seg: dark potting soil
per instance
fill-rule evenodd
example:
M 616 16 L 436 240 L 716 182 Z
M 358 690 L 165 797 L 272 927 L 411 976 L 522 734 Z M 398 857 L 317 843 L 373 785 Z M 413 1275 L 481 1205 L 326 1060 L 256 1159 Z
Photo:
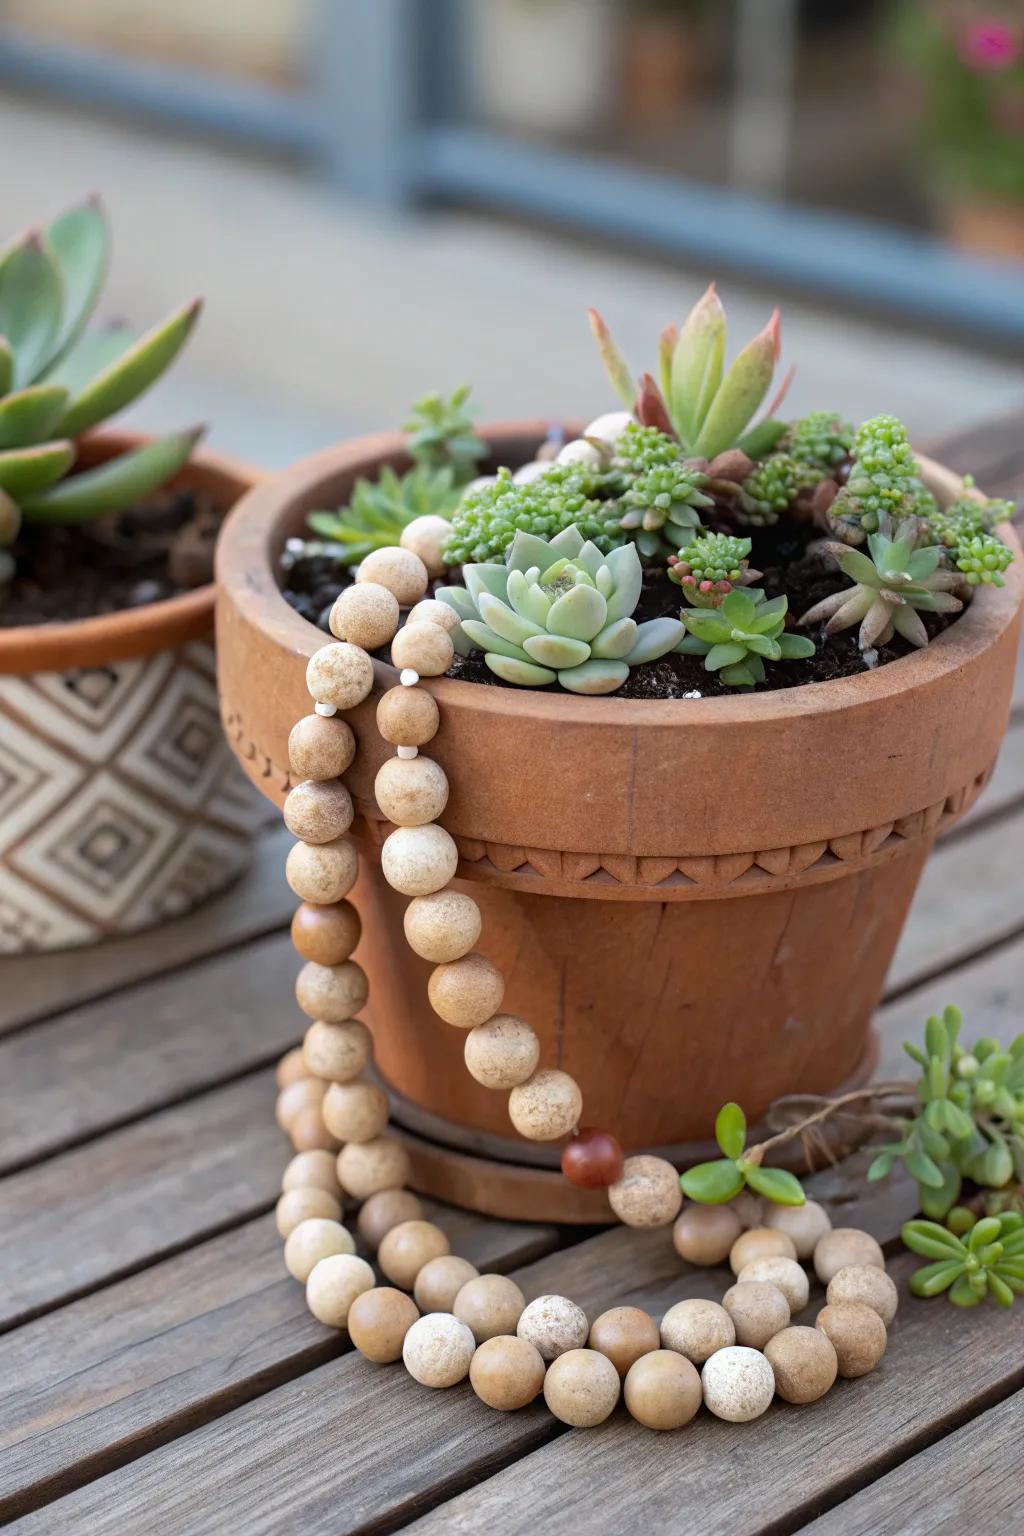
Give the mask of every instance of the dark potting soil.
M 186 489 L 162 494 L 143 505 L 80 526 L 24 525 L 12 550 L 17 570 L 8 588 L 0 588 L 0 627 L 14 627 L 87 618 L 144 606 L 202 586 L 213 579 L 214 547 L 222 515 L 209 498 Z
M 810 526 L 786 521 L 767 529 L 752 531 L 751 565 L 763 573 L 757 583 L 771 599 L 784 593 L 790 598 L 787 627 L 797 629 L 794 619 L 834 592 L 850 587 L 850 581 L 808 546 L 818 534 Z M 672 653 L 656 662 L 634 668 L 614 697 L 640 699 L 661 699 L 731 695 L 749 691 L 732 688 L 704 668 L 703 658 Z M 766 679 L 755 691 L 765 692 L 852 675 L 866 670 L 855 627 L 829 637 L 822 630 L 796 630 L 814 640 L 817 650 L 812 658 L 766 663 Z M 352 580 L 347 568 L 323 553 L 297 556 L 294 550 L 284 555 L 280 575 L 285 600 L 307 619 L 329 634 L 328 618 L 335 598 Z M 662 570 L 646 570 L 643 590 L 635 616 L 640 621 L 662 616 L 677 617 L 683 605 L 679 588 Z M 489 671 L 480 653 L 456 658 L 447 676 L 488 686 L 510 687 Z M 912 653 L 915 648 L 899 636 L 877 651 L 877 666 Z M 930 638 L 941 632 L 949 621 L 940 615 L 921 614 Z M 442 584 L 456 584 L 459 573 L 451 572 Z M 562 691 L 556 684 L 544 692 Z

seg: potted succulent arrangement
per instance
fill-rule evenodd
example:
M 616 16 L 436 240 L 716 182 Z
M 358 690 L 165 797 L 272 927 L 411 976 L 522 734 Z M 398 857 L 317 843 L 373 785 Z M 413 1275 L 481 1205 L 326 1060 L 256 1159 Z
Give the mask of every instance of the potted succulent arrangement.
M 536 421 L 472 429 L 464 397 L 424 401 L 407 436 L 387 435 L 328 450 L 247 496 L 226 527 L 219 550 L 218 650 L 224 724 L 249 773 L 285 810 L 302 848 L 300 951 L 313 967 L 299 1002 L 315 1013 L 348 968 L 354 928 L 334 910 L 352 882 L 309 896 L 351 819 L 372 856 L 361 872 L 359 975 L 370 980 L 377 1063 L 411 1146 L 417 1185 L 501 1215 L 602 1220 L 604 1190 L 564 1189 L 555 1137 L 514 1138 L 531 1109 L 512 1114 L 464 1062 L 462 1031 L 450 1029 L 445 949 L 409 933 L 407 862 L 414 844 L 477 915 L 461 983 L 529 1029 L 570 1110 L 675 1164 L 699 1161 L 720 1103 L 739 1098 L 756 1123 L 781 1094 L 857 1091 L 874 1066 L 870 1021 L 919 875 L 936 836 L 969 806 L 991 772 L 1008 713 L 1023 581 L 1007 508 L 914 451 L 900 422 L 884 414 L 856 426 L 823 409 L 795 422 L 780 415 L 778 315 L 726 366 L 726 317 L 713 286 L 682 323 L 661 335 L 656 373 L 632 375 L 599 315 L 591 323 L 621 406 L 575 431 Z M 347 726 L 330 751 L 331 776 L 291 734 L 313 694 L 320 715 L 334 712 L 329 674 L 358 640 L 374 661 L 343 696 Z M 338 945 L 310 940 L 330 918 Z M 417 795 L 398 793 L 400 776 L 416 777 Z M 411 680 L 416 705 L 393 702 Z M 421 795 L 431 827 L 414 821 Z
M 200 430 L 151 439 L 102 426 L 158 379 L 186 342 L 198 316 L 199 302 L 186 304 L 139 338 L 122 325 L 87 328 L 102 289 L 110 249 L 107 219 L 99 200 L 91 199 L 42 228 L 17 238 L 0 255 L 0 951 L 8 954 L 85 944 L 182 913 L 228 882 L 245 865 L 256 809 L 218 731 L 212 646 L 212 547 L 222 515 L 253 482 L 251 472 L 216 455 L 194 453 Z

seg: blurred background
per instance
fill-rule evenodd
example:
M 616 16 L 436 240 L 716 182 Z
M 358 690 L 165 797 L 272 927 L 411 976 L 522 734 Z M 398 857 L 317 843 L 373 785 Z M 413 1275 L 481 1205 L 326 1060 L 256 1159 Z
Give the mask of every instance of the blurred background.
M 418 393 L 470 381 L 482 415 L 588 414 L 611 405 L 586 327 L 586 306 L 601 308 L 637 366 L 650 366 L 659 328 L 682 316 L 710 277 L 718 277 L 738 345 L 781 303 L 785 358 L 798 364 L 792 412 L 825 405 L 858 418 L 881 409 L 903 414 L 919 442 L 1024 403 L 1024 0 L 245 0 L 0 0 L 0 123 L 3 129 L 3 206 L 8 232 L 48 216 L 94 187 L 105 194 L 116 232 L 111 312 L 142 320 L 195 291 L 206 295 L 205 319 L 181 362 L 136 415 L 152 428 L 207 418 L 217 446 L 275 465 L 339 437 L 397 423 Z

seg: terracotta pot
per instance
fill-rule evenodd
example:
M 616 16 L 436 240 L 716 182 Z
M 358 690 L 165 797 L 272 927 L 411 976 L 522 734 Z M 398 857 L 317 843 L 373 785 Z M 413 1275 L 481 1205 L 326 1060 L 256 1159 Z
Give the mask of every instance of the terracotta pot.
M 225 745 L 218 724 L 212 636 L 214 589 L 210 584 L 178 597 L 131 610 L 74 621 L 0 630 L 0 953 L 13 954 L 86 944 L 182 914 L 230 882 L 248 863 L 250 836 L 262 813 Z M 197 453 L 175 482 L 203 491 L 225 510 L 255 483 L 255 472 L 218 455 Z M 103 430 L 83 442 L 78 460 L 86 467 L 145 441 L 134 434 Z
M 432 681 L 443 723 L 431 751 L 448 773 L 452 795 L 443 822 L 460 845 L 460 870 L 485 912 L 483 946 L 507 977 L 506 1009 L 527 1016 L 541 1036 L 544 1061 L 570 1070 L 583 1088 L 586 1122 L 610 1128 L 629 1148 L 685 1144 L 707 1138 L 720 1102 L 735 1096 L 755 1121 L 779 1093 L 827 1090 L 868 1075 L 873 1061 L 870 1021 L 925 859 L 937 835 L 972 802 L 991 772 L 1008 714 L 1022 586 L 1018 564 L 1002 590 L 985 590 L 961 619 L 924 651 L 855 677 L 778 692 L 687 701 L 644 702 Z M 401 934 L 402 899 L 390 891 L 369 859 L 359 889 L 379 1068 L 396 1096 L 397 1118 L 420 1136 L 417 1171 L 427 1187 L 505 1215 L 600 1215 L 601 1201 L 577 1201 L 554 1173 L 519 1174 L 557 1166 L 558 1148 L 527 1146 L 510 1135 L 504 1098 L 475 1085 L 462 1064 L 463 1037 L 434 1017 L 425 998 L 429 968 L 408 951 Z M 309 706 L 303 669 L 325 637 L 288 607 L 274 582 L 277 556 L 312 508 L 343 502 L 354 479 L 402 462 L 399 437 L 387 435 L 328 450 L 251 492 L 224 528 L 218 559 L 218 663 L 225 727 L 250 776 L 278 803 L 288 788 L 286 735 Z M 373 777 L 388 751 L 376 732 L 373 697 L 351 716 L 360 748 L 348 780 L 362 816 L 357 828 L 371 849 L 390 831 L 373 802 Z M 501 462 L 523 462 L 543 434 L 539 422 L 495 427 L 487 433 Z M 953 493 L 957 477 L 925 460 L 926 477 L 940 493 Z M 377 690 L 394 685 L 394 669 L 376 662 Z

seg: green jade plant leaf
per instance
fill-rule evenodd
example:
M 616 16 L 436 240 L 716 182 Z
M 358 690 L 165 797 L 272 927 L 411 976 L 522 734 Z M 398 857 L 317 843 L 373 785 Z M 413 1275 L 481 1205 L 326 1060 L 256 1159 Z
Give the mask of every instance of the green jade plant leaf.
M 762 1148 L 754 1147 L 745 1155 L 747 1127 L 745 1116 L 738 1103 L 729 1102 L 719 1110 L 715 1124 L 715 1138 L 723 1155 L 722 1159 L 697 1165 L 680 1175 L 680 1183 L 684 1194 L 693 1201 L 705 1204 L 724 1204 L 736 1197 L 745 1187 L 778 1204 L 798 1207 L 806 1202 L 800 1181 L 790 1171 L 762 1166 Z

